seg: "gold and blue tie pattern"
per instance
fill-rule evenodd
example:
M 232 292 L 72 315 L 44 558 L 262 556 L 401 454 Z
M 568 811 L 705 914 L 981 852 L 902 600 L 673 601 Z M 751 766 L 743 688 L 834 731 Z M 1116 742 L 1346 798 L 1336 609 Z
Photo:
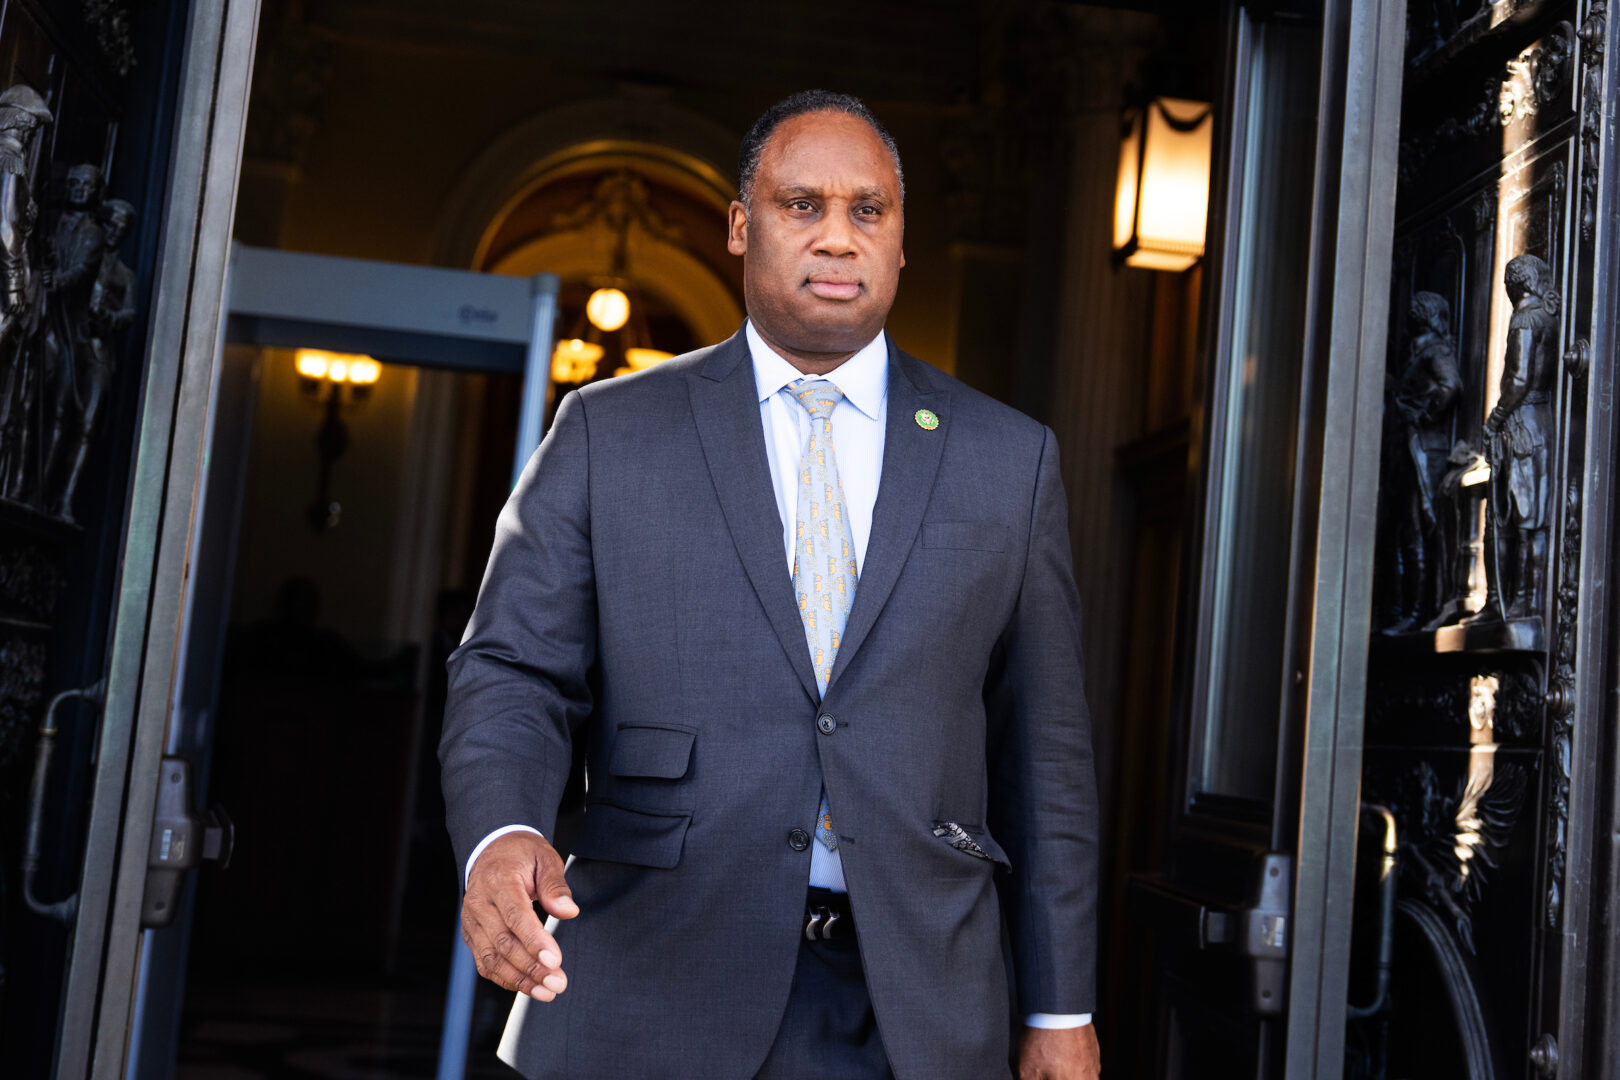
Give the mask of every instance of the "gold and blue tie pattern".
M 825 695 L 853 599 L 858 577 L 853 535 L 837 470 L 833 441 L 833 412 L 845 394 L 827 379 L 800 382 L 789 391 L 811 417 L 809 440 L 800 464 L 794 544 L 793 581 L 819 691 Z M 824 789 L 816 826 L 817 839 L 831 852 L 838 846 Z

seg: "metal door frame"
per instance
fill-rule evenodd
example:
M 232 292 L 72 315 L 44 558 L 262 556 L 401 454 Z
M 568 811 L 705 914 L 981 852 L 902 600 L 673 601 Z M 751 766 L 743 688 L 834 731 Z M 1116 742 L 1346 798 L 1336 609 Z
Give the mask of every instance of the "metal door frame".
M 68 962 L 54 1072 L 58 1078 L 115 1078 L 121 1074 L 134 991 L 140 912 L 168 702 L 186 568 L 186 551 L 198 480 L 256 42 L 259 0 L 220 0 L 190 6 L 148 341 L 122 563 L 111 623 L 107 691 L 94 772 L 77 921 Z
M 1343 1064 L 1372 583 L 1406 26 L 1406 0 L 1329 0 L 1324 9 L 1316 204 L 1304 360 L 1313 375 L 1304 392 L 1322 433 L 1321 456 L 1308 475 L 1320 478 L 1315 526 L 1314 592 L 1297 598 L 1295 645 L 1304 664 L 1305 720 L 1299 756 L 1298 819 L 1285 1077 L 1340 1076 Z
M 1269 832 L 1270 848 L 1294 853 L 1283 1077 L 1337 1077 L 1342 1071 L 1371 596 L 1405 37 L 1405 0 L 1326 0 L 1322 7 L 1322 47 L 1307 308 L 1301 351 L 1302 375 L 1289 611 L 1280 679 L 1287 679 L 1278 729 L 1278 777 Z M 1181 634 L 1190 666 L 1177 708 L 1184 736 L 1179 759 L 1173 829 L 1186 839 L 1208 833 L 1215 820 L 1190 804 L 1192 770 L 1197 763 L 1209 682 L 1206 616 L 1214 581 L 1214 507 L 1209 478 L 1219 474 L 1224 443 L 1224 413 L 1214 398 L 1206 403 L 1194 480 L 1199 493 L 1186 563 L 1200 598 Z M 1251 29 L 1247 4 L 1234 3 L 1228 49 L 1226 168 L 1213 189 L 1211 262 L 1222 268 L 1217 283 L 1230 279 L 1243 190 L 1236 164 L 1245 148 Z M 1230 292 L 1218 286 L 1206 304 L 1204 333 L 1215 374 L 1207 384 L 1215 392 L 1228 365 L 1233 314 Z M 1242 842 L 1264 846 L 1268 830 L 1257 820 Z

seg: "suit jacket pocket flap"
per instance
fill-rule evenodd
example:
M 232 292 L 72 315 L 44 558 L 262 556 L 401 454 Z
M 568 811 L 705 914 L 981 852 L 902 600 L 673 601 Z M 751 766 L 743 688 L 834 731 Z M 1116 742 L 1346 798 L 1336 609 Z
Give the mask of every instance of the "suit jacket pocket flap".
M 634 810 L 608 803 L 594 803 L 589 806 L 573 849 L 578 857 L 669 869 L 678 864 L 690 819 L 690 812 L 652 813 Z
M 614 776 L 676 779 L 684 776 L 688 768 L 694 736 L 694 731 L 674 727 L 634 725 L 621 727 L 617 732 L 610 760 L 610 771 Z
M 984 521 L 957 521 L 953 522 L 923 522 L 921 535 L 923 546 L 933 548 L 948 548 L 969 549 L 997 552 L 1005 550 L 1008 529 L 1003 523 Z

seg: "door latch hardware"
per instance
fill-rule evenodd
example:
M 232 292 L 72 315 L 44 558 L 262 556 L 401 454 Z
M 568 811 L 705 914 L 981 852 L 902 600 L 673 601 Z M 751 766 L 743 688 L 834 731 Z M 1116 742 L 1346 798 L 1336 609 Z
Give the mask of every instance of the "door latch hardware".
M 234 845 L 234 824 L 222 807 L 216 806 L 198 815 L 191 811 L 191 763 L 182 757 L 166 756 L 162 763 L 140 924 L 145 928 L 161 928 L 170 925 L 176 916 L 186 871 L 205 861 L 216 863 L 222 868 L 228 865 Z
M 1261 1016 L 1280 1015 L 1283 1011 L 1289 952 L 1289 915 L 1292 891 L 1291 884 L 1292 859 L 1284 854 L 1268 853 L 1258 861 L 1259 881 L 1254 905 L 1242 912 L 1243 930 L 1238 943 L 1243 954 L 1250 957 L 1253 975 L 1251 1008 Z

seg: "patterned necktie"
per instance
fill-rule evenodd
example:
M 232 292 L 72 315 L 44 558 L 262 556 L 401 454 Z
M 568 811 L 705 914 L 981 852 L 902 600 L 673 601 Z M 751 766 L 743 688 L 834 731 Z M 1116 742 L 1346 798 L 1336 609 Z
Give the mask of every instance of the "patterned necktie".
M 825 694 L 852 603 L 858 575 L 852 532 L 834 456 L 832 413 L 845 394 L 825 378 L 800 383 L 789 390 L 811 417 L 809 441 L 800 465 L 795 532 L 793 580 L 818 687 Z M 824 788 L 815 833 L 830 852 L 838 847 Z

